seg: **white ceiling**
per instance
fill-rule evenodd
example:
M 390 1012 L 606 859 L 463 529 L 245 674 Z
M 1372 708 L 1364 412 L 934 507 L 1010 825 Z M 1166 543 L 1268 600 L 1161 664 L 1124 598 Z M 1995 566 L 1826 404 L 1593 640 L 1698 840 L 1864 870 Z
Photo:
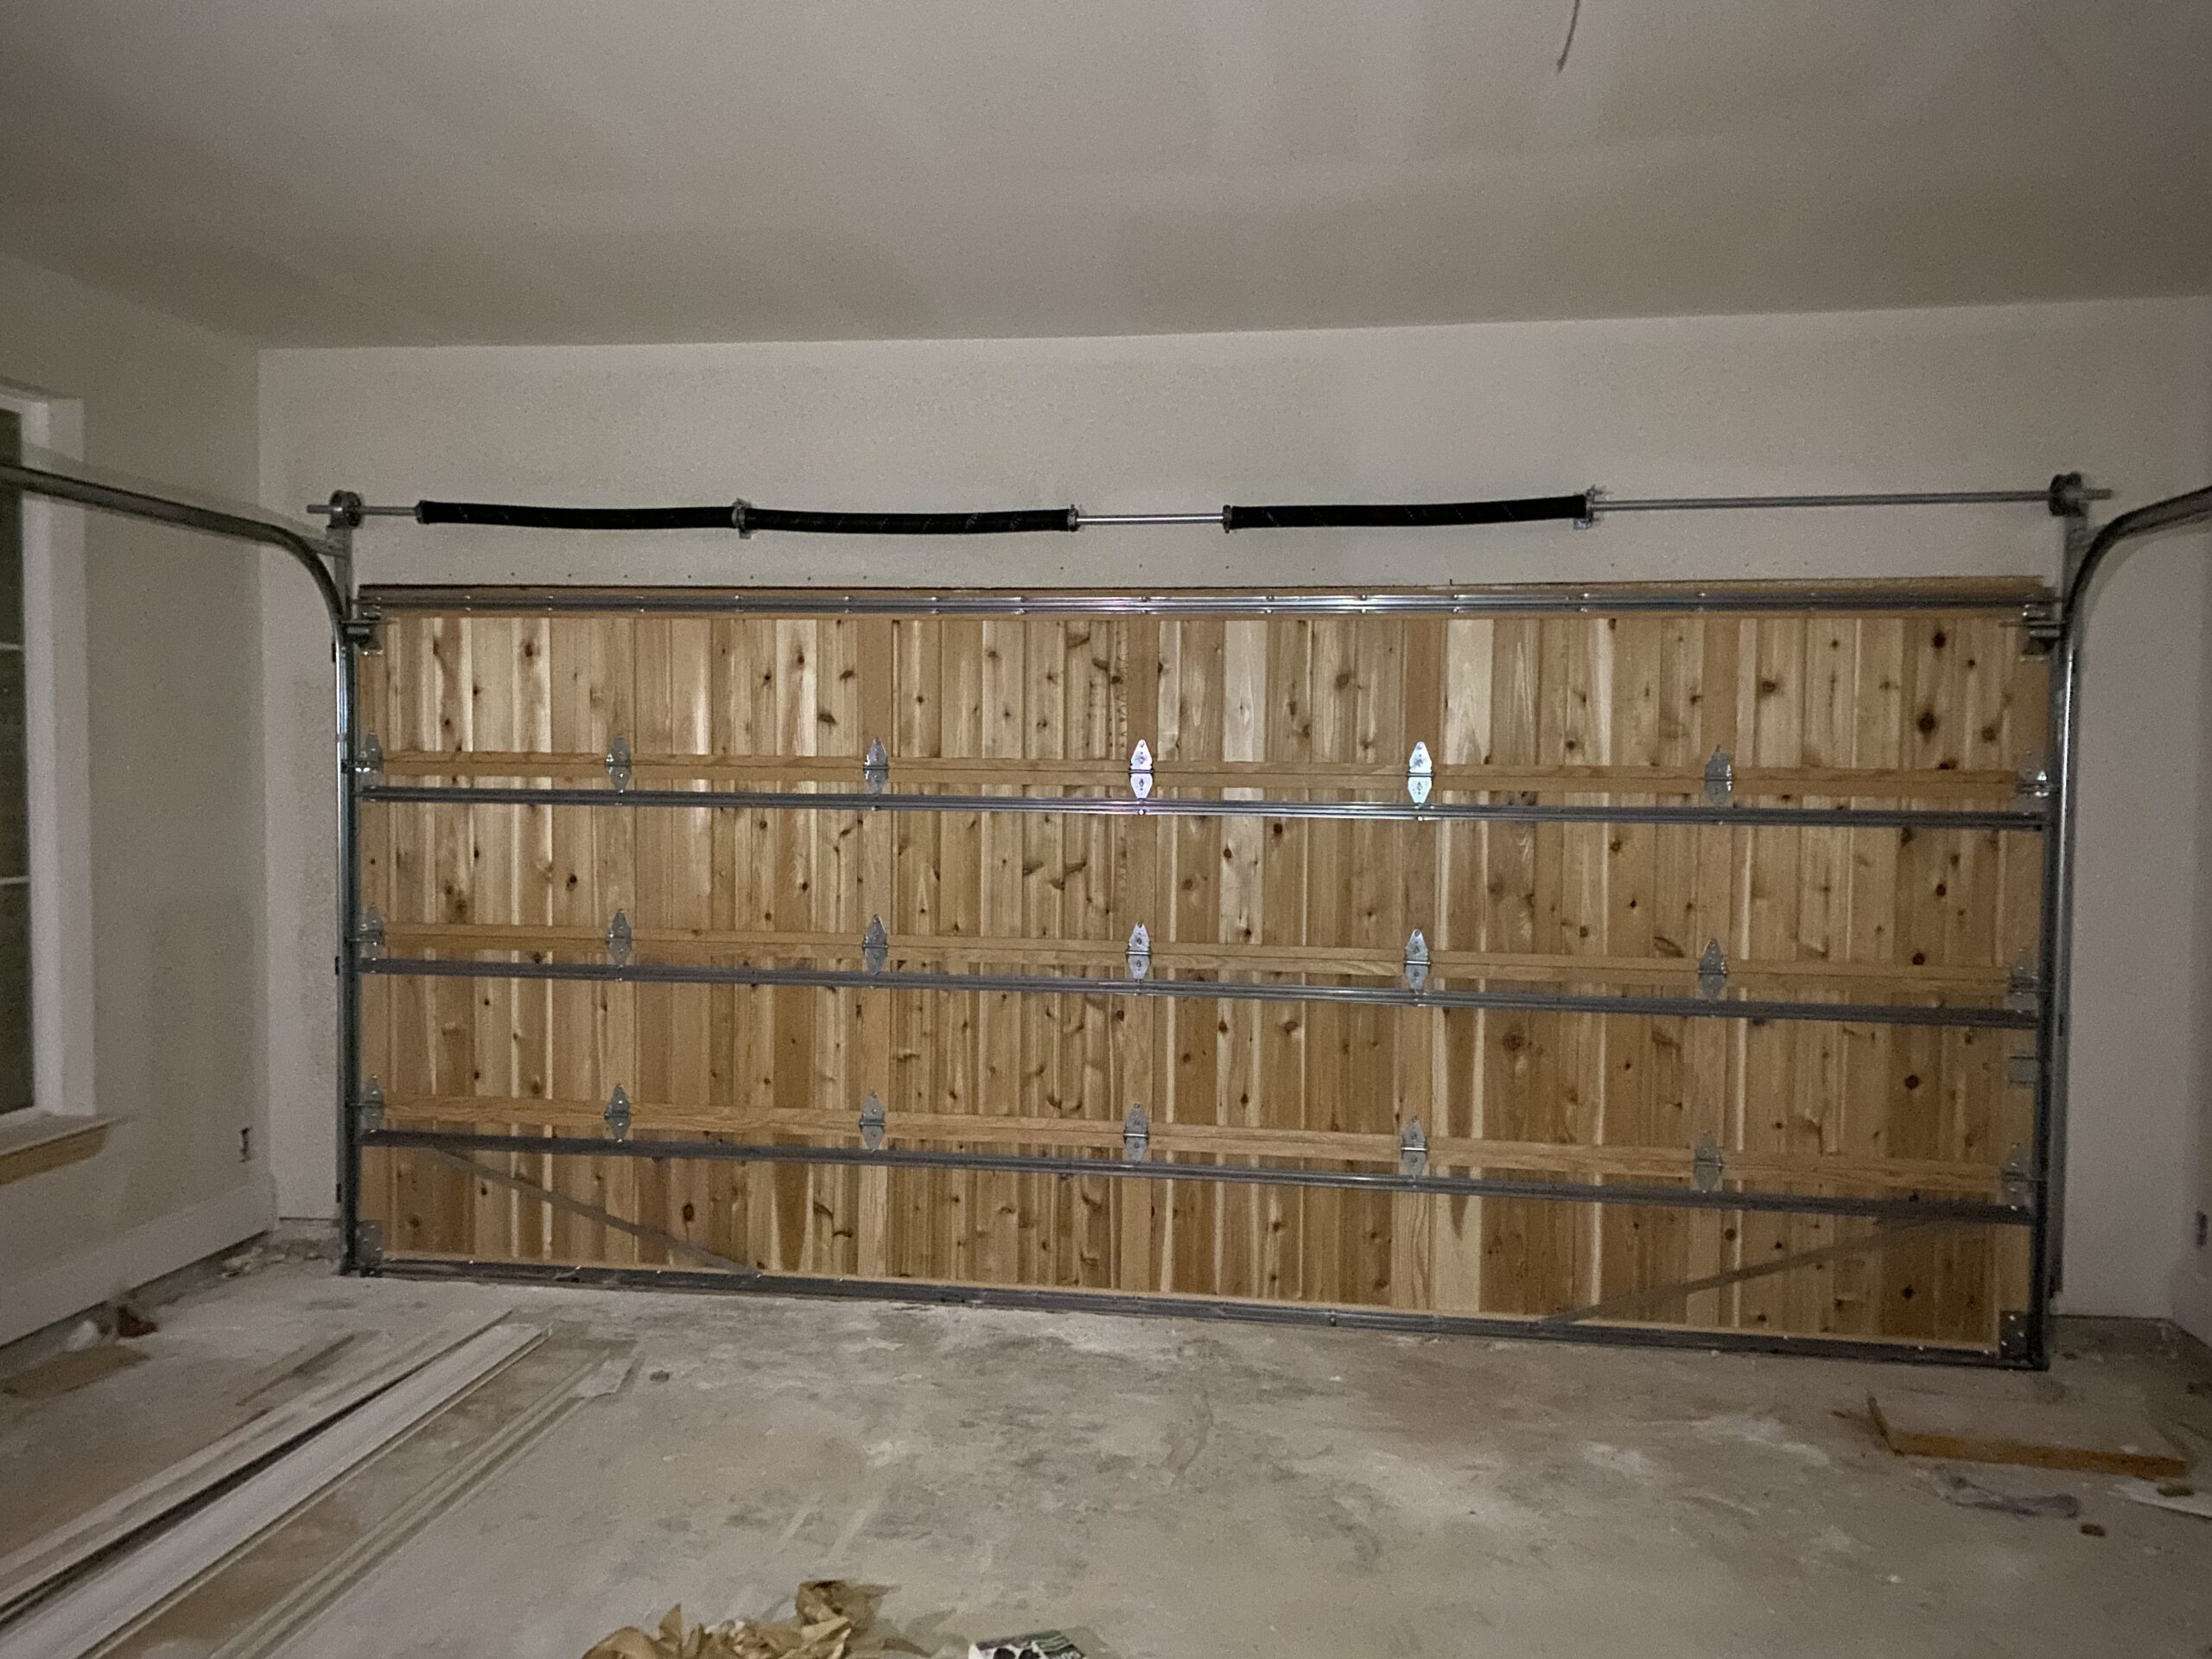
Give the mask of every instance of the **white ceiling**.
M 332 344 L 1075 334 L 1838 308 L 2212 289 L 2212 4 L 2203 0 L 1586 0 L 1564 70 L 1556 68 L 1574 0 L 7 0 L 0 7 L 0 249 L 234 332 L 270 341 Z

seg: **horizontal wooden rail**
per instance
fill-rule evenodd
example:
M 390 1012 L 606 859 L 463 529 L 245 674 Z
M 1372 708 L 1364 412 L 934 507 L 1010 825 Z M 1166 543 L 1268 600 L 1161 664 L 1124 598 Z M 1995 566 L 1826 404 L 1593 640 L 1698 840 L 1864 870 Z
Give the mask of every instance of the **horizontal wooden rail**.
M 2019 790 L 2016 775 L 1996 770 L 1742 766 L 1731 778 L 1734 796 L 1837 799 L 1974 800 L 2009 804 Z M 1442 791 L 1704 796 L 1704 768 L 1615 766 L 1497 766 L 1443 764 L 1432 772 L 1432 788 Z M 889 761 L 890 787 L 905 791 L 918 783 L 1034 789 L 1128 787 L 1128 758 L 899 757 Z M 1368 763 L 1212 760 L 1156 762 L 1155 789 L 1165 793 L 1185 783 L 1240 788 L 1381 790 L 1395 796 L 1404 791 L 1405 757 Z M 632 776 L 661 784 L 688 780 L 713 784 L 761 778 L 855 787 L 861 775 L 861 756 L 715 755 L 633 753 Z M 594 779 L 606 776 L 605 755 L 577 752 L 389 750 L 382 759 L 385 776 L 467 779 Z
M 1829 1186 L 1995 1195 L 2005 1176 L 1999 1166 L 1964 1161 L 1773 1154 L 1729 1150 L 1722 1154 L 1726 1177 L 1802 1186 Z M 1430 1169 L 1493 1170 L 1592 1178 L 1692 1179 L 1695 1153 L 1688 1147 L 1571 1145 L 1440 1135 L 1427 1142 Z M 1304 1129 L 1274 1129 L 1154 1121 L 1148 1128 L 1151 1154 L 1205 1155 L 1224 1159 L 1291 1159 L 1396 1166 L 1402 1154 L 1395 1135 Z M 1124 1131 L 1119 1121 L 970 1114 L 917 1114 L 893 1111 L 887 1116 L 885 1144 L 1061 1147 L 1120 1152 Z M 429 1128 L 463 1124 L 495 1124 L 571 1133 L 604 1131 L 605 1102 L 479 1096 L 397 1096 L 385 1101 L 383 1122 L 389 1128 Z M 792 1135 L 845 1145 L 860 1141 L 858 1117 L 817 1110 L 745 1112 L 633 1101 L 629 1131 L 638 1139 L 664 1132 L 739 1137 Z
M 1431 950 L 1431 979 L 1688 985 L 1696 982 L 1699 966 L 1692 957 L 1656 957 Z M 1884 962 L 1731 962 L 1727 970 L 1730 985 L 1835 984 L 1857 992 L 1890 989 L 1910 995 L 1951 989 L 2002 992 L 2009 983 L 2009 968 L 1993 964 L 1903 964 Z M 1150 955 L 1156 969 L 1162 966 L 1242 973 L 1346 975 L 1397 980 L 1404 974 L 1403 951 L 1318 945 L 1218 944 L 1154 942 Z M 815 932 L 633 927 L 633 948 L 640 957 L 692 960 L 721 955 L 859 964 L 863 949 L 858 938 Z M 1067 968 L 1123 966 L 1128 949 L 1126 939 L 1086 941 L 992 938 L 893 936 L 888 942 L 887 963 L 1018 963 Z M 396 922 L 386 920 L 385 940 L 394 951 L 459 950 L 594 956 L 605 953 L 605 929 L 494 924 Z

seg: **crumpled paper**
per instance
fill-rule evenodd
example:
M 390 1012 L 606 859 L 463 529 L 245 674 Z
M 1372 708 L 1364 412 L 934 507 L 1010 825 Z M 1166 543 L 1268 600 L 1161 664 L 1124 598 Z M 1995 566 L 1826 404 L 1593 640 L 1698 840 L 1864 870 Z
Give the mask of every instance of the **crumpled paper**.
M 714 1626 L 689 1626 L 679 1606 L 671 1608 L 653 1632 L 632 1626 L 615 1631 L 584 1655 L 584 1659 L 880 1659 L 894 1653 L 925 1656 L 931 1651 L 901 1637 L 893 1628 L 876 1623 L 877 1607 L 889 1588 L 835 1580 L 802 1582 L 794 1596 L 794 1618 L 785 1621 L 737 1620 Z

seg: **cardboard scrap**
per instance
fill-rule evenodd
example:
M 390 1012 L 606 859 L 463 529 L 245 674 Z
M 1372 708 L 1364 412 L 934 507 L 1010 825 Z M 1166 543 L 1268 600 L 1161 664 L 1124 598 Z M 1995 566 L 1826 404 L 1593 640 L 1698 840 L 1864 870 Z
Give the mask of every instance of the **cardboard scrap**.
M 2115 1488 L 2120 1495 L 2139 1503 L 2212 1520 L 2212 1491 L 2183 1480 L 2157 1482 L 2130 1478 L 2118 1483 Z
M 738 1620 L 711 1627 L 687 1625 L 680 1606 L 671 1607 L 652 1633 L 633 1625 L 614 1632 L 584 1655 L 584 1659 L 879 1659 L 893 1652 L 925 1656 L 931 1652 L 876 1622 L 877 1607 L 889 1587 L 826 1580 L 802 1582 L 794 1596 L 794 1618 L 779 1622 Z

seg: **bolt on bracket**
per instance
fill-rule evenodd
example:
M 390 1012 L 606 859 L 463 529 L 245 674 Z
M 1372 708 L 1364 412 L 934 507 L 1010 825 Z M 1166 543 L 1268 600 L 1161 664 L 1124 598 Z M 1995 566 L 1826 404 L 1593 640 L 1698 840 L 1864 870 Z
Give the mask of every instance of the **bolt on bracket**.
M 1129 779 L 1132 793 L 1140 800 L 1148 798 L 1154 786 L 1154 762 L 1152 753 L 1146 741 L 1140 739 L 1134 747 L 1129 760 Z
M 862 1149 L 872 1151 L 880 1149 L 883 1144 L 887 1126 L 886 1110 L 879 1095 L 871 1090 L 865 1097 L 859 1119 L 859 1133 Z
M 1699 996 L 1707 1000 L 1718 1000 L 1726 993 L 1728 976 L 1727 959 L 1717 939 L 1711 939 L 1699 957 L 1697 966 L 1697 988 Z
M 1144 980 L 1149 976 L 1152 947 L 1148 930 L 1143 923 L 1137 923 L 1131 930 L 1127 946 L 1127 966 L 1128 977 L 1133 980 Z
M 1418 1117 L 1408 1122 L 1401 1131 L 1400 1144 L 1400 1174 L 1409 1177 L 1419 1177 L 1427 1173 L 1428 1149 L 1424 1130 Z
M 1430 951 L 1422 931 L 1417 929 L 1411 932 L 1407 944 L 1403 963 L 1405 982 L 1408 988 L 1417 991 L 1426 988 L 1430 967 Z
M 873 915 L 864 932 L 862 943 L 863 969 L 870 974 L 882 971 L 887 961 L 887 933 L 880 915 Z
M 1709 1131 L 1700 1135 L 1694 1146 L 1692 1167 L 1693 1184 L 1699 1192 L 1711 1192 L 1718 1189 L 1725 1175 L 1726 1161 L 1715 1136 Z
M 624 1088 L 618 1084 L 613 1090 L 602 1115 L 608 1137 L 618 1141 L 628 1140 L 632 1125 L 632 1103 Z
M 632 959 L 634 940 L 632 927 L 626 912 L 618 909 L 609 924 L 605 937 L 606 953 L 611 963 L 618 967 L 627 965 Z
M 2007 974 L 2006 1005 L 2017 1010 L 2031 1010 L 2039 1003 L 2042 991 L 2041 976 L 2035 964 L 2024 957 L 2010 965 Z
M 375 733 L 365 733 L 357 741 L 351 769 L 357 779 L 373 784 L 382 780 L 384 770 L 384 755 L 379 739 Z
M 2054 781 L 2047 766 L 2039 760 L 2021 766 L 2016 776 L 2015 798 L 2017 803 L 2025 804 L 2048 800 L 2054 792 Z
M 1407 777 L 1407 790 L 1409 798 L 1416 804 L 1426 804 L 1431 792 L 1434 769 L 1431 755 L 1425 741 L 1416 741 L 1408 757 Z
M 1716 747 L 1705 765 L 1703 774 L 1704 798 L 1708 806 L 1718 808 L 1728 805 L 1732 797 L 1733 786 L 1733 759 L 1725 747 Z
M 1132 1103 L 1125 1116 L 1123 1128 L 1123 1147 L 1125 1160 L 1134 1163 L 1147 1162 L 1149 1151 L 1149 1120 L 1142 1105 Z
M 603 763 L 611 786 L 617 791 L 626 791 L 631 787 L 633 775 L 632 756 L 626 737 L 618 734 L 611 739 Z
M 373 960 L 384 957 L 386 953 L 385 918 L 375 906 L 367 906 L 359 915 L 353 938 L 357 954 L 363 960 Z
M 361 1089 L 355 1101 L 355 1119 L 358 1132 L 364 1135 L 376 1132 L 384 1127 L 385 1098 L 378 1078 L 370 1077 Z
M 889 759 L 885 747 L 880 737 L 870 741 L 863 762 L 863 780 L 867 791 L 872 794 L 880 794 L 886 791 L 889 778 Z

